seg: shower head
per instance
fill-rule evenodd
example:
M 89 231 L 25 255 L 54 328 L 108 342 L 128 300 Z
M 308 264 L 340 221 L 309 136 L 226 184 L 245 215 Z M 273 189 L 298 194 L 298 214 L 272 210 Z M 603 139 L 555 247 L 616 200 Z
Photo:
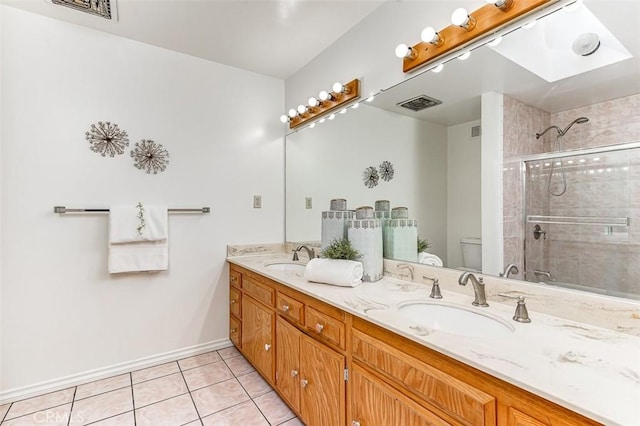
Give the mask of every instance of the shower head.
M 567 127 L 559 133 L 561 133 L 560 136 L 564 136 L 571 127 L 575 124 L 583 124 L 589 121 L 589 119 L 585 117 L 579 117 L 567 125 Z

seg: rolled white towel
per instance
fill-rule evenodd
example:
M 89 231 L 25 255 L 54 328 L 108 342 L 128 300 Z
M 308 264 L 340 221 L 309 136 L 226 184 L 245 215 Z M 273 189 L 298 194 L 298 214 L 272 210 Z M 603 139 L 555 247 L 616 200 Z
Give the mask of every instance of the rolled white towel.
M 442 267 L 443 263 L 441 259 L 437 255 L 428 253 L 426 252 L 422 252 L 418 253 L 418 263 L 429 265 Z
M 354 287 L 362 283 L 363 267 L 362 262 L 348 260 L 336 259 L 314 258 L 307 263 L 304 274 L 305 280 L 316 282 L 348 287 Z

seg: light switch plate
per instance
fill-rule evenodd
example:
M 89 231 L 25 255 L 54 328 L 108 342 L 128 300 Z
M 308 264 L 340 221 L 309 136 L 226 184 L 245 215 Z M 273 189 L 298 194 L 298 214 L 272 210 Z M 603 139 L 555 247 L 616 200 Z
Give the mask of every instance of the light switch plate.
M 253 208 L 261 208 L 261 195 L 254 195 L 253 198 Z
M 312 209 L 312 197 L 305 197 L 305 208 L 308 209 Z

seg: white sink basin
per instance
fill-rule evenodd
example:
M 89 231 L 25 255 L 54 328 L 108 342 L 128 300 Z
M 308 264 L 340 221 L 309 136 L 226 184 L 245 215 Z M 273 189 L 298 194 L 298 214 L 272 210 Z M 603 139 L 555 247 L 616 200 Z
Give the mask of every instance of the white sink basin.
M 265 265 L 266 269 L 270 270 L 281 271 L 304 272 L 306 266 L 302 264 L 292 263 L 273 263 Z
M 477 337 L 499 337 L 511 335 L 514 330 L 514 326 L 498 318 L 483 314 L 457 306 L 424 302 L 406 302 L 398 305 L 398 310 L 401 315 L 427 328 L 464 336 Z

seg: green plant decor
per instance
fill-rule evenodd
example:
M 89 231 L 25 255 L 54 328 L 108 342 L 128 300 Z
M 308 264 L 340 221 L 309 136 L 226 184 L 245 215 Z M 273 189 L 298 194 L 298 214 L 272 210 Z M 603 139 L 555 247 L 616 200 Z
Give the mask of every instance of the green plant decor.
M 417 239 L 417 252 L 419 253 L 424 251 L 428 248 L 430 247 L 430 242 L 426 239 L 421 239 L 419 236 Z
M 357 260 L 361 257 L 360 253 L 355 249 L 351 245 L 350 241 L 346 238 L 338 239 L 334 238 L 330 244 L 321 252 L 321 257 L 325 258 L 334 259 Z

